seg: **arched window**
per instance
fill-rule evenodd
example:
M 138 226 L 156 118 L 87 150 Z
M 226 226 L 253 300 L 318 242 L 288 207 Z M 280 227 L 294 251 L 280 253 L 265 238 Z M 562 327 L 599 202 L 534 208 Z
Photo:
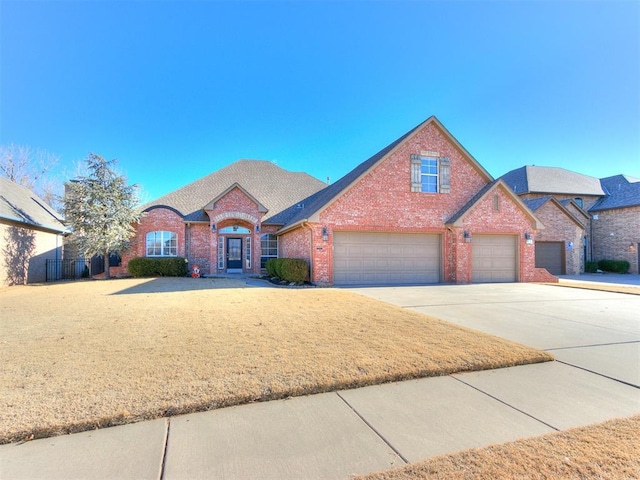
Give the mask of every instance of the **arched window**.
M 251 232 L 248 228 L 239 226 L 236 225 L 232 226 L 224 227 L 218 230 L 218 234 L 250 234 Z
M 177 256 L 177 237 L 176 233 L 165 231 L 155 231 L 147 233 L 146 238 L 146 256 L 152 257 L 165 256 Z
M 278 258 L 278 237 L 273 234 L 262 234 L 261 237 L 261 268 L 265 268 L 266 263 L 269 258 Z

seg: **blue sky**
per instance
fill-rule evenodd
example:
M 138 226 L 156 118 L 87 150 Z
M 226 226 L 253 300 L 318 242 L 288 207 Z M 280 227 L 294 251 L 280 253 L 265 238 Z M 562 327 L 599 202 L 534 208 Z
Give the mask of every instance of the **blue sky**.
M 276 1 L 58 1 L 2 0 L 0 4 L 0 144 L 24 144 L 60 155 L 59 172 L 66 172 L 91 151 L 113 160 L 132 183 L 140 184 L 148 201 L 242 158 L 272 160 L 285 169 L 308 172 L 318 178 L 335 180 L 431 115 L 436 115 L 465 148 L 495 177 L 526 164 L 559 166 L 599 178 L 622 173 L 640 177 L 640 1 L 450 1 Z

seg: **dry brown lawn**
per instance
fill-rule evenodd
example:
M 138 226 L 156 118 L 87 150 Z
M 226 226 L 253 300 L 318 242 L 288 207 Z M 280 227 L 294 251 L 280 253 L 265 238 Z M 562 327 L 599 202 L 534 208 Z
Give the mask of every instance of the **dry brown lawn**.
M 361 480 L 410 480 L 419 479 L 428 480 L 445 479 L 449 480 L 486 479 L 581 479 L 640 479 L 640 415 L 629 418 L 613 420 L 603 423 L 523 440 L 445 455 L 384 472 L 357 477 Z
M 0 443 L 60 434 L 248 402 L 268 400 L 405 379 L 547 361 L 553 358 L 547 353 L 460 327 L 343 290 L 252 288 L 231 279 L 161 279 L 94 281 L 6 288 L 0 290 Z
M 573 281 L 564 283 L 562 281 L 558 283 L 548 283 L 548 285 L 573 288 L 593 290 L 604 291 L 616 293 L 622 293 L 636 295 L 640 295 L 640 286 L 635 286 L 631 285 L 627 286 L 611 284 L 584 282 Z

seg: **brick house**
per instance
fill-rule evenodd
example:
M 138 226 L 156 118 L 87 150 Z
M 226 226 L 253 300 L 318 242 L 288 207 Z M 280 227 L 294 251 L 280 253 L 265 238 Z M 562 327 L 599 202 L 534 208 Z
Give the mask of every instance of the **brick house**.
M 525 201 L 525 203 L 546 227 L 537 234 L 535 245 L 536 266 L 547 269 L 552 275 L 561 275 L 565 274 L 574 275 L 580 274 L 584 266 L 583 239 L 588 215 L 578 206 L 574 200 L 568 200 L 561 202 L 551 196 L 546 196 Z
M 227 272 L 259 272 L 268 258 L 279 257 L 305 258 L 310 264 L 310 281 L 322 285 L 497 282 L 554 280 L 545 270 L 535 268 L 534 239 L 543 225 L 519 197 L 501 180 L 495 180 L 462 146 L 435 117 L 431 117 L 359 165 L 333 184 L 327 185 L 305 174 L 286 171 L 269 162 L 242 160 L 147 204 L 132 248 L 123 253 L 123 266 L 135 256 L 185 256 L 191 265 L 198 264 L 203 274 Z
M 2 240 L 2 249 L 0 253 L 0 285 L 10 285 L 42 282 L 46 281 L 46 259 L 62 259 L 63 237 L 69 234 L 61 216 L 42 199 L 26 187 L 17 184 L 0 176 L 0 236 Z
M 554 274 L 577 274 L 584 271 L 584 262 L 606 259 L 627 260 L 630 264 L 630 273 L 638 273 L 639 260 L 638 255 L 640 236 L 640 180 L 622 175 L 599 179 L 556 167 L 525 166 L 508 172 L 500 178 L 519 196 L 520 196 L 546 227 L 536 238 L 536 266 L 545 268 Z
M 590 227 L 593 240 L 593 256 L 594 260 L 606 259 L 625 260 L 630 263 L 630 273 L 640 273 L 640 179 L 622 175 L 611 176 L 600 180 L 606 195 L 590 208 L 591 220 Z

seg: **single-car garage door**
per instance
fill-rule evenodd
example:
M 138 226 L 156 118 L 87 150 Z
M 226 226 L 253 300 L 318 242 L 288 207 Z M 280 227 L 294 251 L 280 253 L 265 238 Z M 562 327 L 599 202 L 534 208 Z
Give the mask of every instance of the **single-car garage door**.
M 441 248 L 440 234 L 408 234 L 360 232 L 335 232 L 333 237 L 334 245 L 334 285 L 386 285 L 436 283 L 440 282 Z
M 566 273 L 565 269 L 564 252 L 564 242 L 535 242 L 535 267 L 547 269 L 552 275 L 562 275 Z
M 512 235 L 472 235 L 472 250 L 473 254 L 472 265 L 472 281 L 481 283 L 486 282 L 515 282 L 517 278 L 516 268 L 517 270 L 517 237 Z

